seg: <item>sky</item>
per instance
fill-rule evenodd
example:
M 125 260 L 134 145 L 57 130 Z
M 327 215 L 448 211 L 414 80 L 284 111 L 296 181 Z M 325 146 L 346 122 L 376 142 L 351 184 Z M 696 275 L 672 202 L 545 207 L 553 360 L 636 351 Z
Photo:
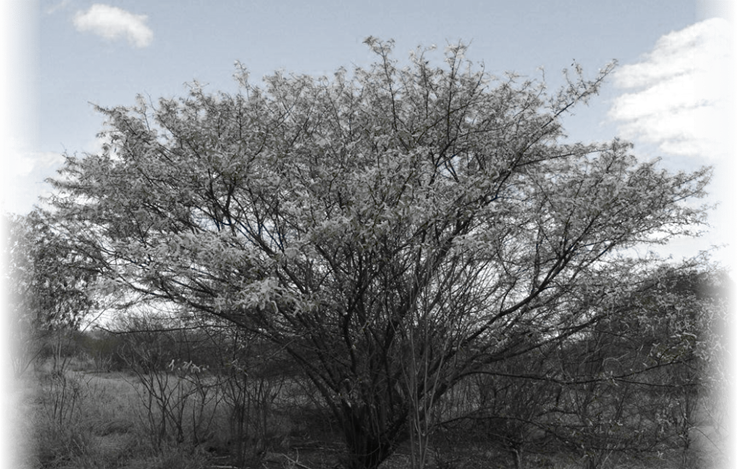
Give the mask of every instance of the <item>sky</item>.
M 731 133 L 732 31 L 728 10 L 717 0 L 515 0 L 407 0 L 350 1 L 346 0 L 180 0 L 176 1 L 106 0 L 4 0 L 21 6 L 12 10 L 12 47 L 5 47 L 9 68 L 3 93 L 14 105 L 5 110 L 2 162 L 5 191 L 0 201 L 3 210 L 24 215 L 50 188 L 43 180 L 56 174 L 64 155 L 98 151 L 97 135 L 104 122 L 93 106 L 134 105 L 137 93 L 153 99 L 185 95 L 187 83 L 198 81 L 211 91 L 237 91 L 234 62 L 239 61 L 249 69 L 253 83 L 275 70 L 330 76 L 337 68 L 368 65 L 373 57 L 363 40 L 369 36 L 395 40 L 395 56 L 403 60 L 418 46 L 437 45 L 441 52 L 446 45 L 460 41 L 471 44 L 466 56 L 497 75 L 510 71 L 536 80 L 544 77 L 552 90 L 562 83 L 562 71 L 577 62 L 590 78 L 614 59 L 619 65 L 596 98 L 564 122 L 572 140 L 601 141 L 620 136 L 635 142 L 635 153 L 646 160 L 660 155 L 664 168 L 686 171 L 707 163 L 716 167 L 709 203 L 722 203 L 711 217 L 712 233 L 696 241 L 679 241 L 670 248 L 678 256 L 690 256 L 703 249 L 727 243 L 733 195 L 729 174 L 733 174 Z

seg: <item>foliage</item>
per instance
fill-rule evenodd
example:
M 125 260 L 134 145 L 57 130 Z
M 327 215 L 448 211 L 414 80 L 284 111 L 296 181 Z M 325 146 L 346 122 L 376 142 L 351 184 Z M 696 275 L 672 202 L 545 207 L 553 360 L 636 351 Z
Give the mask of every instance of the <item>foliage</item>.
M 653 259 L 632 257 L 628 247 L 690 233 L 703 220 L 704 210 L 684 201 L 702 196 L 710 170 L 673 174 L 659 169 L 656 162 L 637 162 L 629 144 L 619 140 L 595 144 L 565 143 L 561 117 L 596 93 L 611 67 L 587 81 L 578 69 L 559 92 L 547 94 L 544 85 L 511 75 L 497 80 L 467 61 L 463 44 L 447 48 L 444 65 L 432 66 L 425 51 L 415 52 L 403 69 L 391 55 L 391 43 L 367 39 L 378 60 L 368 68 L 338 71 L 331 79 L 275 74 L 265 78 L 265 89 L 250 84 L 244 69 L 237 74 L 242 90 L 237 94 L 209 94 L 196 84 L 183 99 L 161 99 L 155 107 L 141 99 L 135 107 L 99 108 L 108 119 L 101 153 L 67 158 L 52 199 L 62 229 L 88 252 L 99 252 L 100 269 L 111 286 L 150 301 L 174 304 L 189 314 L 222 319 L 277 343 L 303 368 L 340 424 L 348 447 L 347 464 L 357 468 L 376 468 L 408 435 L 409 417 L 417 429 L 446 392 L 492 363 L 503 362 L 584 332 L 625 298 L 642 288 Z
M 14 366 L 17 375 L 22 373 L 37 353 L 43 351 L 44 341 L 56 340 L 50 332 L 65 329 L 75 329 L 86 315 L 96 307 L 97 301 L 91 291 L 96 281 L 97 273 L 92 260 L 74 245 L 72 239 L 56 228 L 56 224 L 48 213 L 37 209 L 25 216 L 14 216 L 9 218 L 7 277 L 10 303 L 8 310 L 13 320 L 12 329 L 15 335 Z M 46 344 L 47 348 L 54 345 Z
M 726 345 L 713 330 L 727 318 L 726 273 L 715 270 L 666 266 L 659 270 L 644 282 L 650 286 L 629 297 L 622 298 L 616 308 L 599 315 L 598 322 L 585 332 L 549 347 L 542 347 L 530 354 L 487 367 L 475 380 L 478 384 L 478 405 L 465 411 L 465 418 L 474 420 L 474 426 L 519 458 L 523 449 L 529 453 L 554 452 L 572 454 L 592 468 L 621 464 L 621 460 L 645 460 L 658 454 L 679 453 L 679 467 L 702 467 L 710 455 L 723 456 L 725 442 L 718 437 L 726 431 L 717 415 L 725 411 L 713 397 L 724 377 L 714 371 L 723 370 L 723 364 L 713 351 Z M 707 429 L 717 435 L 699 438 Z

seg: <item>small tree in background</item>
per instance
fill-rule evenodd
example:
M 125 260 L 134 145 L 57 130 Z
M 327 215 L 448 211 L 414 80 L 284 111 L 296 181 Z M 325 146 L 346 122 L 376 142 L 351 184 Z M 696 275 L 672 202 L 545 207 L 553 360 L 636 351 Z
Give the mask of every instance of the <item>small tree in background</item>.
M 500 363 L 584 333 L 620 301 L 644 287 L 655 260 L 628 256 L 627 247 L 691 234 L 705 212 L 686 201 L 703 195 L 710 171 L 670 174 L 653 162 L 637 162 L 628 143 L 617 140 L 596 144 L 565 143 L 561 117 L 596 93 L 611 67 L 587 81 L 578 69 L 559 92 L 547 94 L 544 85 L 510 75 L 498 80 L 466 60 L 463 44 L 447 48 L 444 65 L 432 66 L 423 50 L 413 54 L 404 68 L 391 56 L 391 44 L 370 38 L 366 41 L 378 58 L 370 67 L 338 72 L 331 78 L 276 74 L 265 78 L 265 88 L 250 85 L 246 71 L 238 71 L 239 94 L 209 94 L 196 85 L 185 98 L 100 110 L 108 119 L 101 153 L 67 158 L 52 199 L 63 231 L 90 252 L 98 252 L 102 275 L 117 288 L 176 304 L 200 315 L 218 317 L 280 345 L 306 373 L 341 426 L 347 447 L 346 466 L 374 469 L 408 437 L 408 424 L 421 429 L 430 409 L 455 385 L 493 363 Z
M 718 434 L 724 430 L 712 409 L 720 404 L 713 399 L 725 376 L 715 377 L 715 371 L 723 371 L 723 360 L 716 351 L 724 348 L 726 343 L 714 329 L 717 324 L 723 324 L 728 313 L 726 287 L 730 282 L 725 273 L 703 264 L 676 267 L 665 266 L 648 278 L 649 287 L 620 301 L 617 306 L 601 316 L 597 324 L 580 337 L 560 345 L 558 356 L 546 361 L 559 368 L 550 381 L 562 386 L 562 397 L 550 411 L 554 418 L 541 421 L 555 437 L 585 458 L 589 467 L 603 467 L 608 460 L 616 464 L 621 457 L 646 458 L 655 454 L 678 453 L 679 467 L 699 467 L 707 461 L 709 452 L 723 457 L 724 441 Z
M 22 374 L 38 355 L 46 351 L 57 363 L 66 344 L 66 332 L 78 329 L 81 320 L 96 308 L 98 303 L 92 291 L 97 279 L 97 271 L 93 259 L 80 251 L 68 234 L 60 231 L 49 215 L 39 208 L 26 215 L 9 218 L 7 278 L 10 302 L 9 309 L 13 322 L 14 347 L 13 364 L 16 375 Z

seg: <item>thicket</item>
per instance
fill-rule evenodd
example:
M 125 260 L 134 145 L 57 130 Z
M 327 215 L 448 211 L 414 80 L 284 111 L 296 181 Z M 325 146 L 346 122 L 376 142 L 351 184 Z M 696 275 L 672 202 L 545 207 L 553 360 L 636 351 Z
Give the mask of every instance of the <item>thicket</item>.
M 668 467 L 706 467 L 723 457 L 724 416 L 717 394 L 723 371 L 715 358 L 721 353 L 729 280 L 723 273 L 676 269 L 662 272 L 646 294 L 633 297 L 614 314 L 585 333 L 487 366 L 463 380 L 435 404 L 419 426 L 406 428 L 408 438 L 386 467 Z M 282 349 L 258 336 L 216 323 L 205 324 L 140 313 L 118 321 L 112 330 L 90 333 L 68 332 L 59 336 L 66 345 L 54 348 L 57 358 L 51 362 L 42 354 L 39 363 L 54 363 L 44 376 L 42 413 L 53 422 L 57 438 L 67 441 L 56 454 L 46 454 L 47 467 L 54 467 L 78 446 L 92 445 L 94 438 L 69 431 L 79 427 L 87 401 L 106 391 L 91 385 L 82 372 L 107 374 L 110 368 L 98 364 L 118 363 L 129 383 L 135 384 L 139 413 L 122 428 L 127 432 L 136 427 L 150 454 L 164 454 L 176 448 L 185 454 L 197 454 L 202 468 L 217 462 L 238 467 L 288 467 L 301 457 L 303 467 L 326 467 L 339 461 L 340 424 L 320 400 L 310 381 Z

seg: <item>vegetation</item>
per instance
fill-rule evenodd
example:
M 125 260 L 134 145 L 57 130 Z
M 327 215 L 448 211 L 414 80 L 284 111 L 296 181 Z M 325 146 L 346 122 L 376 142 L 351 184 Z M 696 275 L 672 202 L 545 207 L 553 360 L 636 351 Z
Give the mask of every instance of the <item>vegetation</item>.
M 91 263 L 91 258 L 75 249 L 70 238 L 65 238 L 48 218 L 48 214 L 37 210 L 24 217 L 11 217 L 7 218 L 7 270 L 9 306 L 8 310 L 12 319 L 12 329 L 15 333 L 12 359 L 15 375 L 20 376 L 37 355 L 44 352 L 48 355 L 54 339 L 52 331 L 78 328 L 81 319 L 97 308 L 99 304 L 91 293 L 97 276 L 97 270 Z
M 675 267 L 630 249 L 694 233 L 706 213 L 691 200 L 703 196 L 710 170 L 673 174 L 658 168 L 658 162 L 638 162 L 627 142 L 566 143 L 561 119 L 596 93 L 611 66 L 589 81 L 577 69 L 560 92 L 546 94 L 544 83 L 493 78 L 466 60 L 464 45 L 448 48 L 443 66 L 430 65 L 429 51 L 417 51 L 404 69 L 391 56 L 391 43 L 367 39 L 378 60 L 369 69 L 339 70 L 332 79 L 278 74 L 266 78 L 265 90 L 250 84 L 245 69 L 238 72 L 239 94 L 208 94 L 198 85 L 184 98 L 100 110 L 108 119 L 101 153 L 68 158 L 54 185 L 53 212 L 38 215 L 59 246 L 51 260 L 61 282 L 71 278 L 84 299 L 112 303 L 121 313 L 107 333 L 70 335 L 54 321 L 70 316 L 59 309 L 44 323 L 78 346 L 39 370 L 41 395 L 36 414 L 59 424 L 46 429 L 65 451 L 39 456 L 44 467 L 132 467 L 143 446 L 160 467 L 206 467 L 226 463 L 239 467 L 496 467 L 695 467 L 705 456 L 693 430 L 716 429 L 706 391 L 719 382 L 713 327 L 725 314 L 723 275 L 698 260 Z M 70 369 L 71 357 L 101 371 L 122 370 L 132 399 L 125 424 L 113 424 L 126 443 L 116 457 L 101 464 L 86 442 L 109 434 L 84 416 L 110 385 Z M 33 250 L 21 249 L 45 272 Z
M 314 387 L 286 356 L 267 342 L 231 335 L 232 331 L 219 325 L 188 327 L 178 322 L 149 314 L 119 324 L 115 333 L 71 334 L 59 367 L 52 357 L 43 357 L 38 367 L 3 389 L 5 462 L 12 467 L 95 468 L 241 467 L 248 468 L 331 468 L 344 459 L 338 422 L 316 395 Z M 417 439 L 405 441 L 382 465 L 385 469 L 412 467 L 451 467 L 650 468 L 729 467 L 725 454 L 727 439 L 725 421 L 713 411 L 725 412 L 704 380 L 716 378 L 691 359 L 663 374 L 657 366 L 632 376 L 621 372 L 642 360 L 652 363 L 657 357 L 645 351 L 623 347 L 612 357 L 598 339 L 561 350 L 550 349 L 488 368 L 486 373 L 470 376 L 442 398 L 427 421 L 430 433 L 420 446 Z M 99 370 L 92 350 L 110 350 L 110 362 L 125 360 L 124 372 Z M 600 336 L 628 338 L 599 331 Z M 675 383 L 670 375 L 686 376 Z M 99 347 L 105 340 L 116 346 Z M 547 369 L 548 379 L 538 379 Z

